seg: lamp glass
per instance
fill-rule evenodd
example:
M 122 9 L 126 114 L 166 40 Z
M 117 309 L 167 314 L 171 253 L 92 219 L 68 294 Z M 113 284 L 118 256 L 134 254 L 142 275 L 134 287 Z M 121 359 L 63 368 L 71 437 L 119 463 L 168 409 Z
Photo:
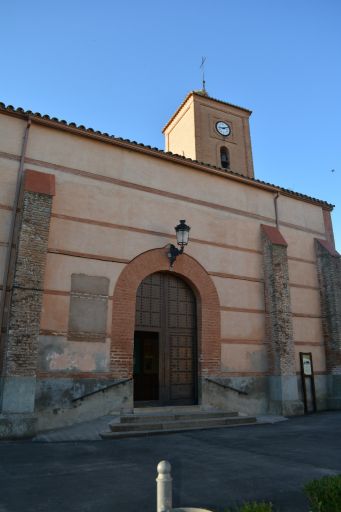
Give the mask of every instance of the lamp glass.
M 178 245 L 182 247 L 188 244 L 190 227 L 185 224 L 185 220 L 180 220 L 180 224 L 175 228 L 176 232 L 176 236 Z

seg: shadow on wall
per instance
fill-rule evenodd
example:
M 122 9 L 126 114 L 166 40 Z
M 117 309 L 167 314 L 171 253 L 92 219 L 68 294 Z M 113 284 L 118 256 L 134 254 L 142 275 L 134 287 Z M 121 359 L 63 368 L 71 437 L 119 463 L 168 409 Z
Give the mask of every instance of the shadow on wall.
M 72 400 L 67 407 L 62 407 L 41 411 L 38 415 L 37 431 L 43 431 L 68 426 L 98 418 L 105 415 L 114 414 L 119 414 L 122 412 L 132 412 L 133 408 L 133 383 L 132 379 L 124 379 L 112 383 L 106 386 L 79 397 Z
M 237 412 L 248 415 L 253 415 L 266 414 L 268 410 L 268 386 L 267 377 L 233 377 L 227 378 L 219 377 L 215 377 L 211 380 L 204 378 L 202 382 L 202 402 L 209 407 L 216 408 L 231 412 Z

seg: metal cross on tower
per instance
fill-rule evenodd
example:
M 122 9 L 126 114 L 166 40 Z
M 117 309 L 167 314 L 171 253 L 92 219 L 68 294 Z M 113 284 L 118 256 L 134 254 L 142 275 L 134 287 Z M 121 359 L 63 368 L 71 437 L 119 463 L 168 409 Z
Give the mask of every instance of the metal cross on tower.
M 206 57 L 202 57 L 201 66 L 200 64 L 200 69 L 202 69 L 202 87 L 204 92 L 206 92 L 205 83 L 206 85 L 205 78 L 205 71 L 204 64 L 205 66 Z

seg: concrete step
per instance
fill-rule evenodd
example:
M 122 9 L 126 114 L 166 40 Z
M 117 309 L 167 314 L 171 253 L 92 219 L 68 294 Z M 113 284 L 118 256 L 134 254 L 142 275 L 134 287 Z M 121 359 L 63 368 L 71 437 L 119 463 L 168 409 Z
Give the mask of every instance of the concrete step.
M 158 422 L 162 420 L 162 422 L 169 421 L 175 421 L 184 419 L 187 420 L 192 420 L 217 418 L 230 417 L 234 417 L 238 416 L 238 412 L 218 411 L 205 411 L 197 410 L 195 411 L 186 412 L 160 413 L 157 414 L 153 413 L 137 412 L 133 414 L 122 415 L 120 419 L 121 423 L 130 423 L 128 424 L 137 423 L 145 423 Z
M 160 417 L 151 422 L 131 423 L 113 423 L 109 425 L 112 432 L 121 432 L 126 431 L 133 432 L 150 430 L 148 431 L 161 430 L 186 429 L 190 429 L 193 427 L 198 428 L 196 427 L 204 428 L 214 426 L 234 425 L 242 423 L 250 423 L 255 420 L 252 418 L 245 418 L 237 416 L 227 416 L 199 418 L 187 417 L 183 416 L 178 419 L 168 420 Z
M 169 406 L 151 406 L 147 407 L 147 406 L 134 407 L 134 413 L 137 414 L 139 413 L 144 414 L 152 413 L 155 414 L 174 413 L 189 412 L 201 411 L 203 410 L 201 405 L 181 405 L 183 406 L 175 405 L 171 405 Z M 213 409 L 208 412 L 216 410 Z
M 210 425 L 206 419 L 205 425 L 196 425 L 194 421 L 190 423 L 192 424 L 180 427 L 177 422 L 171 422 L 173 425 L 167 425 L 168 428 L 157 429 L 133 430 L 129 430 L 104 432 L 99 435 L 105 440 L 133 437 L 137 437 L 175 433 L 190 431 L 225 428 L 230 428 L 236 426 L 248 425 L 258 423 L 255 417 L 238 417 L 229 419 L 228 423 Z

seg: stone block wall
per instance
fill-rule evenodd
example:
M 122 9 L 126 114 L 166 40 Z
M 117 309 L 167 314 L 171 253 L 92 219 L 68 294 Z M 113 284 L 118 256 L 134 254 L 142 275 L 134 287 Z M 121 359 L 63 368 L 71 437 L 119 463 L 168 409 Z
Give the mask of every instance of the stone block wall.
M 4 341 L 5 347 L 2 371 L 2 391 L 1 410 L 2 414 L 13 413 L 33 413 L 35 396 L 38 341 L 42 303 L 43 287 L 49 228 L 52 204 L 52 198 L 54 194 L 54 176 L 32 171 L 26 171 L 24 181 L 21 209 L 21 215 L 18 232 L 16 259 L 9 308 L 7 329 Z
M 341 256 L 336 252 L 331 243 L 324 240 L 315 239 L 315 244 L 317 259 L 317 265 L 320 290 L 323 332 L 326 354 L 326 362 L 328 377 L 328 404 L 329 408 L 341 408 Z
M 263 255 L 264 282 L 265 290 L 266 327 L 269 361 L 269 385 L 270 389 L 269 406 L 270 412 L 277 414 L 291 415 L 303 413 L 303 404 L 299 399 L 296 373 L 292 315 L 291 309 L 287 249 L 287 243 L 277 228 L 269 226 L 262 225 Z

